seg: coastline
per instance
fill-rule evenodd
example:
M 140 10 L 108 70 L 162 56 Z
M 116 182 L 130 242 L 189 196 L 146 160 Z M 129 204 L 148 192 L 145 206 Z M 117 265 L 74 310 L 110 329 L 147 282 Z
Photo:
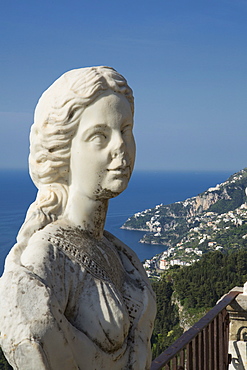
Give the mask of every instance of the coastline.
M 132 176 L 131 180 L 127 189 L 120 195 L 110 201 L 105 228 L 115 235 L 134 250 L 142 262 L 167 249 L 166 245 L 143 244 L 139 242 L 146 230 L 141 231 L 121 228 L 125 221 L 134 214 L 143 210 L 152 208 L 161 203 L 168 204 L 196 195 L 211 186 L 226 179 L 230 173 L 223 172 L 219 173 L 213 172 L 191 172 L 187 173 L 183 172 L 141 172 L 135 171 Z M 1 232 L 0 239 L 0 275 L 3 270 L 4 260 L 10 249 L 15 243 L 15 239 L 19 229 L 24 220 L 27 209 L 31 203 L 35 198 L 37 190 L 33 184 L 29 176 L 28 171 L 24 170 L 0 170 L 0 179 L 2 186 L 2 190 L 0 196 L 1 205 L 0 212 Z

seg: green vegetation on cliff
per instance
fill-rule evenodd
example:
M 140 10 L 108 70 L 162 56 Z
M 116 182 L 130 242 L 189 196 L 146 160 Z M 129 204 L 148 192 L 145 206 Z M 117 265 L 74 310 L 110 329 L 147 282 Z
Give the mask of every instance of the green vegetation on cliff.
M 172 300 L 173 288 L 173 283 L 164 278 L 159 281 L 153 282 L 153 288 L 156 294 L 157 309 L 157 313 L 154 328 L 152 339 L 152 349 L 154 358 L 158 356 L 162 351 L 173 343 L 183 332 L 183 331 L 179 325 L 179 321 L 178 308 Z
M 156 357 L 181 335 L 182 331 L 182 327 L 186 329 L 200 319 L 208 310 L 214 306 L 219 299 L 231 289 L 237 286 L 242 286 L 247 280 L 247 249 L 242 248 L 233 252 L 223 253 L 218 251 L 207 253 L 197 262 L 190 266 L 182 267 L 175 266 L 166 271 L 160 280 L 153 283 L 153 287 L 157 297 L 157 315 L 153 335 L 153 356 Z

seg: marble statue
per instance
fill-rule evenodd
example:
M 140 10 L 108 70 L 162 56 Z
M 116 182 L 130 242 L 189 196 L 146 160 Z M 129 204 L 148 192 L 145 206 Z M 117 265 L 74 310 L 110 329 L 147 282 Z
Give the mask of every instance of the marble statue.
M 6 259 L 4 273 L 0 280 L 0 344 L 7 359 L 14 369 L 29 370 L 50 369 L 55 370 L 100 370 L 104 369 L 123 370 L 149 370 L 151 361 L 150 340 L 156 308 L 154 294 L 144 270 L 135 253 L 123 243 L 104 229 L 105 220 L 109 199 L 119 195 L 127 186 L 134 166 L 135 144 L 132 131 L 134 107 L 132 91 L 124 78 L 110 67 L 93 67 L 73 70 L 65 73 L 42 94 L 35 111 L 34 123 L 31 129 L 29 165 L 31 178 L 38 189 L 37 198 L 28 209 L 25 221 L 20 230 L 15 244 Z

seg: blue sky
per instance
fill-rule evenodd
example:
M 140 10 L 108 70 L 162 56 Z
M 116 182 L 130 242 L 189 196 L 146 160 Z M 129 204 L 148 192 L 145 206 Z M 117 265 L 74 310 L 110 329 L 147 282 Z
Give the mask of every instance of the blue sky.
M 134 91 L 136 104 L 135 133 L 137 144 L 136 170 L 192 170 L 237 171 L 247 166 L 247 114 L 246 110 L 247 82 L 247 0 L 132 0 L 50 1 L 2 0 L 0 18 L 0 80 L 0 143 L 1 149 L 0 168 L 27 168 L 29 128 L 33 121 L 33 111 L 40 95 L 61 74 L 70 69 L 95 65 L 110 65 L 125 76 Z

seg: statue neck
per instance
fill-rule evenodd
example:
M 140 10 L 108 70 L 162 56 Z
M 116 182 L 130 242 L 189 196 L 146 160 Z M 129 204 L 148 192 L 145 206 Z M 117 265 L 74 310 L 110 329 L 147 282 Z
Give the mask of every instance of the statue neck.
M 83 229 L 90 232 L 96 239 L 102 239 L 107 211 L 108 207 L 108 199 L 100 200 L 94 200 L 89 198 L 85 196 L 78 196 L 77 193 L 69 196 L 67 204 L 64 215 L 65 220 L 68 220 L 69 224 L 75 226 L 79 226 Z

